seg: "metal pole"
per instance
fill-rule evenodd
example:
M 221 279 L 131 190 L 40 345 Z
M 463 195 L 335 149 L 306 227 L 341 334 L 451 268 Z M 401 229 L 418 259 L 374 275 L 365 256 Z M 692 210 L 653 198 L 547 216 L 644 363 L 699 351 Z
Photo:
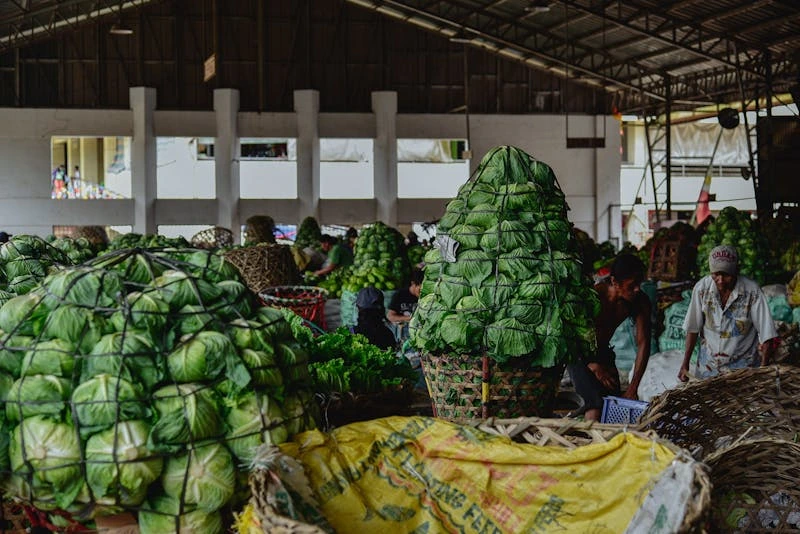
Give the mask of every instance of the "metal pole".
M 665 116 L 666 126 L 665 138 L 666 148 L 665 160 L 666 178 L 666 199 L 667 219 L 671 221 L 672 217 L 671 182 L 671 106 L 672 102 L 671 79 L 670 75 L 665 73 L 664 78 L 665 84 L 666 106 Z
M 264 28 L 265 23 L 264 18 L 264 4 L 266 0 L 258 0 L 258 11 L 257 15 L 258 19 L 257 27 L 258 37 L 258 70 L 258 107 L 260 113 L 265 110 L 265 74 Z
M 657 196 L 657 188 L 654 170 L 654 166 L 652 154 L 653 148 L 650 137 L 648 120 L 646 116 L 644 118 L 645 135 L 648 148 L 648 163 L 650 170 L 653 190 L 655 211 L 656 217 L 656 222 L 660 224 L 660 213 Z M 646 111 L 642 112 L 646 114 Z
M 464 81 L 464 100 L 465 112 L 466 134 L 466 138 L 467 150 L 472 151 L 470 132 L 470 121 L 469 106 L 470 102 L 469 95 L 469 79 L 468 56 L 468 48 L 466 44 L 463 44 L 463 59 Z
M 747 109 L 748 107 L 745 95 L 738 49 L 736 51 L 736 64 L 737 66 L 736 73 L 740 94 L 743 119 L 745 127 L 745 134 L 748 151 L 748 160 L 749 168 L 753 182 L 755 197 L 756 195 L 757 208 L 759 208 L 759 194 L 760 184 L 758 183 L 753 155 L 753 149 L 751 139 L 751 133 L 748 118 Z
M 772 83 L 771 54 L 767 49 L 764 54 L 764 61 L 766 72 L 766 85 L 765 89 L 766 95 L 766 106 L 767 120 L 766 145 L 765 150 L 766 154 L 766 158 L 769 163 L 767 173 L 767 187 L 763 187 L 767 195 L 770 218 L 774 208 L 774 201 L 773 192 L 777 185 L 775 181 L 774 171 L 773 150 L 773 143 L 774 127 L 772 115 L 772 100 L 773 96 Z M 759 163 L 759 174 L 761 171 L 761 167 Z

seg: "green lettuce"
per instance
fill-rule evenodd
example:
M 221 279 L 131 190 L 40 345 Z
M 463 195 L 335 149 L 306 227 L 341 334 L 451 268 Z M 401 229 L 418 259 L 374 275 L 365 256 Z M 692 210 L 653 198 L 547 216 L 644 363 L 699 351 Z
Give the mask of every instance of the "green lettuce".
M 212 512 L 221 509 L 232 497 L 235 489 L 235 469 L 230 452 L 220 443 L 213 443 L 192 448 L 188 453 L 168 458 L 162 475 L 162 484 L 166 494 L 176 499 L 182 499 L 185 505 L 194 506 L 203 511 Z

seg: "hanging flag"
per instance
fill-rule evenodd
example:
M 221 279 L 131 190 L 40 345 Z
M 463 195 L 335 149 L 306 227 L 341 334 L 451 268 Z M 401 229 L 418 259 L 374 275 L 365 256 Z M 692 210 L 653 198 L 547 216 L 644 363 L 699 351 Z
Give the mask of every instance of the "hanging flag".
M 697 202 L 697 206 L 692 218 L 693 224 L 700 225 L 710 216 L 710 206 L 709 208 L 710 196 L 711 176 L 709 173 L 705 178 Z

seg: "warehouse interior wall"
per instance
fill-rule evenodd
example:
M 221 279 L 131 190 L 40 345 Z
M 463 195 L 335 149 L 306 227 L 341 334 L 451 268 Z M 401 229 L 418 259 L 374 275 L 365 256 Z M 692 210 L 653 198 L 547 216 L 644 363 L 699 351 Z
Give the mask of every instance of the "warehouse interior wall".
M 147 216 L 152 216 L 156 226 L 207 225 L 238 226 L 219 219 L 219 205 L 236 206 L 237 219 L 244 220 L 252 214 L 268 214 L 281 223 L 299 223 L 308 209 L 324 224 L 363 224 L 380 219 L 393 225 L 435 220 L 442 215 L 447 198 L 416 191 L 411 199 L 407 188 L 399 189 L 397 183 L 384 187 L 382 181 L 398 180 L 397 139 L 467 139 L 464 115 L 444 114 L 398 114 L 390 107 L 377 113 L 344 114 L 319 112 L 317 91 L 295 91 L 303 105 L 296 113 L 161 111 L 146 116 L 143 132 L 153 143 L 137 142 L 132 122 L 138 111 L 0 108 L 0 121 L 20 126 L 0 132 L 0 155 L 5 164 L 0 171 L 0 229 L 13 233 L 51 234 L 53 225 L 83 225 L 136 226 L 136 218 L 146 214 L 131 199 L 58 201 L 50 199 L 51 138 L 58 136 L 96 137 L 98 160 L 105 159 L 102 137 L 132 137 L 132 167 L 139 161 L 150 161 L 137 151 L 147 150 L 160 137 L 215 137 L 218 131 L 236 132 L 238 138 L 271 137 L 298 139 L 296 190 L 317 198 L 241 198 L 228 187 L 214 198 L 157 198 L 146 207 Z M 619 123 L 611 117 L 587 115 L 472 115 L 469 143 L 473 156 L 468 165 L 473 173 L 484 154 L 497 145 L 515 145 L 552 166 L 570 206 L 569 219 L 599 241 L 621 236 L 621 222 L 611 207 L 620 203 L 620 146 Z M 320 139 L 372 139 L 382 147 L 373 151 L 372 169 L 374 194 L 371 198 L 321 198 L 319 181 L 321 168 Z M 567 135 L 597 141 L 596 148 L 567 148 Z M 391 93 L 383 92 L 375 102 L 392 104 Z M 237 153 L 221 168 L 239 167 Z M 217 171 L 216 183 L 226 183 L 228 171 Z M 132 170 L 133 190 L 143 174 Z M 191 183 L 193 176 L 181 176 L 181 183 Z M 214 166 L 220 166 L 218 151 Z M 317 150 L 303 151 L 306 146 Z

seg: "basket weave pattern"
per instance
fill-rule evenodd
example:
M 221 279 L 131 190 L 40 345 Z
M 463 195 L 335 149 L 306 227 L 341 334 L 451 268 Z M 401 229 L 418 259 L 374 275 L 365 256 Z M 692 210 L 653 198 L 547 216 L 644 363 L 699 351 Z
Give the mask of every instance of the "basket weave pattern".
M 425 354 L 422 358 L 423 369 L 436 416 L 456 422 L 462 423 L 490 417 L 508 418 L 531 416 L 547 416 L 552 413 L 558 386 L 563 373 L 563 366 L 548 368 L 531 366 L 529 358 L 515 358 L 511 363 L 501 364 L 486 356 L 464 355 L 437 355 Z
M 294 285 L 299 282 L 300 276 L 289 246 L 281 245 L 271 245 L 264 244 L 229 250 L 224 257 L 238 269 L 248 287 L 255 293 L 260 293 L 269 287 Z
M 685 386 L 669 391 L 654 399 L 640 420 L 639 429 L 655 431 L 659 436 L 687 449 L 697 457 L 704 457 L 746 435 L 748 439 L 760 437 L 771 437 L 791 439 L 800 434 L 800 368 L 782 365 L 768 367 L 741 369 L 709 379 L 690 383 Z
M 53 234 L 57 237 L 68 237 L 73 239 L 84 238 L 94 245 L 102 245 L 104 246 L 108 244 L 108 236 L 104 227 L 100 226 L 53 226 Z
M 746 441 L 715 453 L 704 460 L 709 467 L 713 485 L 712 498 L 712 526 L 715 531 L 758 532 L 775 532 L 796 531 L 800 526 L 800 444 L 774 439 L 760 439 Z
M 215 226 L 196 233 L 191 239 L 192 245 L 198 248 L 210 249 L 233 246 L 233 233 L 228 229 L 221 227 Z

